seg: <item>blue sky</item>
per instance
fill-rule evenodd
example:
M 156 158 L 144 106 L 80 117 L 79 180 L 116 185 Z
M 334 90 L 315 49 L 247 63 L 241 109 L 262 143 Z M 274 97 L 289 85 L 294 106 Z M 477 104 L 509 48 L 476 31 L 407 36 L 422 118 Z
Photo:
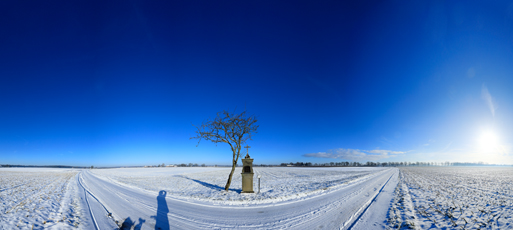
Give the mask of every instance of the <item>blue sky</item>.
M 283 162 L 380 161 L 463 161 L 513 164 L 513 6 L 509 1 L 477 2 L 462 1 L 382 2 L 306 1 L 291 3 L 268 1 L 249 2 L 245 1 L 170 1 L 158 2 L 136 1 L 68 1 L 34 2 L 4 1 L 0 3 L 0 49 L 0 164 L 52 164 L 109 166 L 183 163 L 230 164 L 231 153 L 227 145 L 202 142 L 197 148 L 192 124 L 197 124 L 223 110 L 247 110 L 258 117 L 259 131 L 249 143 L 256 164 L 275 164 Z

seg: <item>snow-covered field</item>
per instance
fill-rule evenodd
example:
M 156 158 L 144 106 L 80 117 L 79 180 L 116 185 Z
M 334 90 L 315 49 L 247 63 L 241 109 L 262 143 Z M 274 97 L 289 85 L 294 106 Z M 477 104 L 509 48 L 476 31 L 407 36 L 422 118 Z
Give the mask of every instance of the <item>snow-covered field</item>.
M 194 167 L 190 168 L 127 168 L 86 170 L 27 168 L 0 168 L 0 229 L 170 229 L 229 229 L 236 228 L 269 229 L 475 229 L 513 229 L 513 167 L 440 167 L 372 168 L 255 168 L 254 189 L 258 193 L 258 175 L 262 176 L 260 194 L 241 194 L 241 168 L 236 168 L 230 191 L 223 190 L 230 168 Z
M 77 190 L 75 177 L 79 171 L 64 169 L 18 168 L 0 168 L 0 229 L 35 229 L 67 227 L 73 228 L 80 226 L 80 212 L 76 195 Z
M 412 167 L 410 168 L 401 168 L 400 181 L 396 189 L 394 200 L 388 215 L 388 219 L 390 228 L 442 229 L 513 229 L 513 167 Z
M 79 174 L 79 185 L 87 192 L 86 199 L 91 211 L 91 218 L 99 229 L 107 229 L 110 221 L 127 228 L 156 229 L 234 229 L 364 229 L 384 228 L 386 217 L 398 176 L 398 170 L 393 168 L 253 168 L 256 174 L 262 176 L 261 194 L 240 194 L 241 182 L 241 168 L 237 168 L 232 185 L 232 190 L 227 192 L 223 191 L 224 184 L 229 172 L 230 168 L 149 168 L 101 169 L 87 170 Z M 254 189 L 258 191 L 256 180 Z
M 366 229 L 378 227 L 384 228 L 387 211 L 398 177 L 398 169 L 389 168 L 255 168 L 254 189 L 258 193 L 258 180 L 256 176 L 261 175 L 261 193 L 241 194 L 241 168 L 236 168 L 230 191 L 223 190 L 230 168 L 220 168 L 129 168 L 82 170 L 29 168 L 0 168 L 0 229 L 182 229 L 231 229 L 235 228 L 268 229 Z
M 209 168 L 133 168 L 101 169 L 91 170 L 93 174 L 121 184 L 156 192 L 163 190 L 167 191 L 167 195 L 176 198 L 189 200 L 193 199 L 217 204 L 242 205 L 269 203 L 298 199 L 329 192 L 329 190 L 357 182 L 383 170 L 385 168 L 295 168 L 273 167 L 254 167 L 254 191 L 258 193 L 258 176 L 261 175 L 260 194 L 248 194 L 240 193 L 242 188 L 241 175 L 242 168 L 238 167 L 235 170 L 229 192 L 225 192 L 224 188 L 231 168 L 219 168 L 211 167 Z

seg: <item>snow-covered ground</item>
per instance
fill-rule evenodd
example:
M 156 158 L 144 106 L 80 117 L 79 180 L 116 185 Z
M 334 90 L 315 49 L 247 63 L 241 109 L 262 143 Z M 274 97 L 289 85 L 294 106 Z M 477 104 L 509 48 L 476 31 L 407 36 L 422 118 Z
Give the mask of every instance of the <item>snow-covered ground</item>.
M 255 229 L 385 229 L 387 211 L 397 182 L 398 170 L 393 168 L 257 168 L 262 178 L 273 175 L 275 176 L 268 180 L 265 191 L 275 195 L 258 198 L 260 194 L 240 194 L 235 190 L 227 193 L 218 188 L 225 185 L 218 178 L 226 178 L 229 169 L 217 168 L 178 168 L 176 169 L 116 169 L 83 171 L 79 176 L 79 185 L 87 191 L 86 199 L 94 202 L 87 204 L 92 207 L 91 216 L 97 226 L 106 226 L 113 221 L 119 226 L 138 229 L 219 229 L 248 228 Z M 216 199 L 211 199 L 192 190 L 196 189 L 208 194 L 213 194 Z M 233 180 L 234 189 L 240 188 L 240 177 Z M 217 193 L 232 197 L 231 199 L 218 199 Z M 324 179 L 313 179 L 313 175 Z M 98 227 L 103 230 L 108 227 Z M 274 189 L 280 192 L 273 193 Z
M 77 190 L 75 177 L 79 171 L 66 169 L 17 168 L 0 168 L 0 229 L 33 229 L 56 228 L 74 228 L 80 226 L 80 216 L 81 214 L 76 194 Z
M 388 216 L 389 227 L 395 229 L 401 228 L 406 229 L 410 228 L 421 229 L 513 229 L 513 167 L 412 167 L 410 168 L 401 168 L 400 181 L 395 192 L 395 197 Z
M 1 204 L 0 229 L 217 229 L 249 228 L 254 229 L 385 229 L 387 215 L 398 179 L 399 170 L 394 168 L 254 168 L 255 173 L 254 190 L 258 193 L 258 182 L 257 175 L 261 176 L 261 193 L 241 194 L 241 168 L 236 168 L 230 192 L 223 190 L 230 168 L 207 168 L 127 168 L 82 170 L 19 168 L 0 169 L 0 198 Z
M 261 175 L 261 193 L 241 194 L 241 168 L 236 168 L 230 191 L 223 190 L 230 168 L 203 167 L 189 168 L 129 168 L 85 170 L 30 168 L 0 168 L 0 229 L 207 229 L 230 229 L 234 228 L 269 229 L 472 229 L 513 229 L 513 167 L 451 167 L 371 168 L 297 168 L 293 167 L 255 168 L 254 191 L 258 191 L 258 175 Z
M 346 186 L 350 183 L 355 183 L 383 170 L 385 168 L 295 168 L 273 167 L 254 167 L 254 191 L 258 193 L 258 176 L 261 176 L 260 193 L 256 194 L 248 194 L 240 193 L 242 188 L 241 179 L 242 168 L 238 167 L 235 170 L 229 192 L 225 192 L 224 188 L 231 168 L 222 168 L 208 167 L 206 168 L 133 168 L 101 169 L 91 170 L 93 174 L 120 184 L 156 192 L 163 190 L 167 191 L 167 196 L 179 199 L 197 200 L 224 205 L 247 205 L 278 202 L 297 199 L 327 193 L 331 190 L 342 186 Z

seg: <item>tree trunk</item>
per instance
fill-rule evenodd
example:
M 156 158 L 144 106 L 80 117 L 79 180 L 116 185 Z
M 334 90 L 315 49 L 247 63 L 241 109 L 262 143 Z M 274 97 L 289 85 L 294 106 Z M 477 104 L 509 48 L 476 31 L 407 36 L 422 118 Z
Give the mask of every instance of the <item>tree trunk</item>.
M 236 163 L 234 163 L 236 162 L 232 163 L 232 169 L 229 175 L 227 183 L 225 187 L 225 190 L 228 191 L 230 186 L 233 174 L 235 169 Z
M 229 175 L 229 177 L 227 183 L 225 187 L 225 191 L 228 191 L 231 183 L 233 174 L 240 155 L 240 148 L 241 150 L 240 140 L 239 142 L 235 148 L 235 149 L 233 148 L 231 144 L 230 145 L 232 148 L 233 154 L 232 169 Z

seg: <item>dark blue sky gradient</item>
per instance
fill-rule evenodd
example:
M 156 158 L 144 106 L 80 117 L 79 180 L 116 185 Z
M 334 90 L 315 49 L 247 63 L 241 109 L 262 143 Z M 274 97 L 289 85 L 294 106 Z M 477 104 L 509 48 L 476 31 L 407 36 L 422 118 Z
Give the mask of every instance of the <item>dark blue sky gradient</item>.
M 203 142 L 196 148 L 193 126 L 223 110 L 241 111 L 245 108 L 259 118 L 259 131 L 249 143 L 256 163 L 355 161 L 487 161 L 491 163 L 512 163 L 513 116 L 513 5 L 507 1 L 480 2 L 458 1 L 441 2 L 435 1 L 326 1 L 322 2 L 240 1 L 79 1 L 1 1 L 0 6 L 0 49 L 0 164 L 57 164 L 111 166 L 170 163 L 229 164 L 231 154 L 228 146 Z M 479 151 L 476 142 L 483 130 L 492 130 L 500 139 L 500 152 Z M 492 112 L 483 96 L 485 89 L 491 96 L 496 109 Z M 388 150 L 388 155 L 374 155 L 371 150 Z M 349 150 L 358 150 L 363 156 L 348 154 Z

